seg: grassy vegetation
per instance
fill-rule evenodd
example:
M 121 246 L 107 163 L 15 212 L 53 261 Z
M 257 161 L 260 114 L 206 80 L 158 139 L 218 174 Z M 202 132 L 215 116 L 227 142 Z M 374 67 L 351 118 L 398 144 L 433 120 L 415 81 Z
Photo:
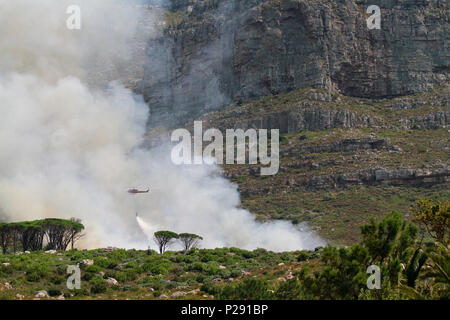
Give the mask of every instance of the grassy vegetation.
M 450 197 L 449 183 L 423 185 L 417 184 L 393 184 L 373 185 L 363 184 L 352 186 L 327 185 L 320 189 L 308 186 L 309 181 L 318 177 L 346 175 L 376 168 L 391 170 L 403 168 L 419 169 L 437 165 L 446 166 L 450 157 L 448 143 L 450 135 L 447 128 L 430 130 L 402 129 L 389 126 L 398 125 L 398 119 L 429 114 L 429 105 L 424 102 L 435 97 L 441 97 L 449 90 L 445 86 L 420 95 L 388 100 L 376 100 L 342 97 L 335 103 L 320 102 L 321 106 L 350 109 L 359 112 L 367 112 L 384 120 L 385 125 L 377 128 L 339 128 L 317 131 L 302 131 L 282 134 L 280 138 L 280 170 L 276 176 L 259 176 L 259 165 L 224 165 L 223 169 L 232 182 L 238 184 L 242 202 L 242 206 L 258 216 L 258 220 L 277 219 L 286 219 L 295 223 L 306 222 L 332 243 L 344 245 L 353 244 L 360 240 L 359 227 L 368 221 L 371 214 L 378 218 L 392 210 L 407 212 L 416 199 L 427 197 L 433 199 Z M 305 89 L 251 101 L 237 108 L 230 108 L 212 117 L 218 121 L 235 121 L 236 117 L 243 118 L 255 118 L 265 114 L 292 109 L 296 103 L 307 100 L 311 90 Z M 310 147 L 331 146 L 347 139 L 363 139 L 369 137 L 376 139 L 385 139 L 387 146 L 383 148 L 328 152 L 304 152 L 304 148 Z M 420 107 L 402 110 L 394 110 L 390 107 L 401 101 L 406 98 L 411 104 L 418 103 Z M 442 106 L 431 106 L 440 110 L 447 110 Z
M 166 11 L 165 16 L 166 27 L 175 27 L 179 25 L 187 16 L 187 14 L 183 12 L 178 12 Z
M 414 210 L 414 221 L 424 223 L 428 232 L 420 232 L 418 227 L 404 220 L 398 212 L 392 212 L 378 222 L 373 219 L 361 229 L 361 242 L 349 248 L 331 246 L 310 251 L 303 251 L 276 253 L 261 249 L 249 251 L 236 248 L 192 249 L 185 253 L 169 251 L 159 255 L 153 250 L 141 251 L 137 250 L 109 249 L 60 251 L 54 254 L 39 252 L 0 256 L 0 299 L 33 299 L 37 291 L 44 290 L 50 295 L 50 299 L 109 299 L 336 299 L 449 299 L 450 265 L 448 246 L 450 227 L 450 202 L 419 201 Z M 66 285 L 67 266 L 79 264 L 82 268 L 81 289 L 69 290 Z M 367 288 L 367 267 L 374 264 L 378 266 L 383 274 L 380 289 L 374 291 Z
M 259 119 L 269 115 L 286 111 L 290 111 L 306 107 L 315 107 L 324 110 L 346 110 L 376 118 L 377 118 L 380 125 L 388 127 L 396 126 L 400 125 L 399 120 L 424 116 L 438 112 L 448 111 L 448 105 L 443 101 L 449 94 L 450 90 L 450 86 L 441 86 L 423 93 L 391 99 L 372 99 L 353 97 L 330 93 L 323 89 L 314 89 L 306 88 L 287 92 L 272 96 L 254 99 L 229 106 L 228 108 L 208 114 L 206 119 L 211 120 L 213 124 L 217 127 L 223 122 L 250 119 Z M 331 97 L 332 101 L 318 101 L 311 98 L 311 93 L 320 93 Z M 412 107 L 409 108 L 396 108 L 396 106 L 406 103 Z
M 154 251 L 124 250 L 120 249 L 110 252 L 103 250 L 61 251 L 56 254 L 47 254 L 43 252 L 33 252 L 29 254 L 13 255 L 0 255 L 0 283 L 8 283 L 13 287 L 7 290 L 0 284 L 0 299 L 17 299 L 17 295 L 21 295 L 26 299 L 34 298 L 36 292 L 40 290 L 61 294 L 67 299 L 156 299 L 164 294 L 170 298 L 174 292 L 185 292 L 182 298 L 199 299 L 209 298 L 211 294 L 205 289 L 209 285 L 224 283 L 238 283 L 251 275 L 275 283 L 277 278 L 286 274 L 289 268 L 296 268 L 303 264 L 314 266 L 315 262 L 297 263 L 298 257 L 317 258 L 321 251 L 313 252 L 301 251 L 297 252 L 275 253 L 260 249 L 253 251 L 248 251 L 235 248 L 222 248 L 213 250 L 201 249 L 192 249 L 186 254 L 168 251 L 161 256 Z M 81 289 L 72 291 L 66 288 L 67 274 L 67 266 L 81 263 L 86 259 L 94 260 L 94 264 L 87 266 L 80 264 L 82 269 L 82 280 Z M 120 283 L 116 286 L 108 286 L 106 282 L 107 278 L 114 278 Z
M 259 216 L 260 220 L 275 219 L 282 219 L 289 220 L 294 223 L 305 222 L 331 243 L 338 245 L 349 245 L 360 241 L 359 227 L 368 222 L 371 216 L 379 219 L 387 212 L 394 210 L 405 213 L 405 218 L 410 219 L 409 209 L 418 198 L 450 199 L 450 183 L 428 187 L 388 186 L 357 186 L 345 189 L 310 191 L 256 196 L 242 199 L 242 206 Z
M 285 219 L 297 222 L 306 222 L 318 231 L 321 235 L 332 243 L 350 245 L 359 240 L 358 227 L 367 222 L 370 214 L 378 217 L 392 210 L 406 212 L 417 198 L 450 198 L 450 183 L 444 183 L 433 185 L 358 185 L 350 187 L 327 187 L 322 190 L 311 189 L 306 186 L 292 185 L 288 181 L 308 181 L 319 176 L 348 174 L 373 168 L 397 169 L 402 167 L 413 168 L 422 168 L 437 164 L 447 164 L 449 158 L 448 141 L 449 135 L 447 129 L 428 130 L 403 130 L 381 129 L 377 131 L 369 129 L 334 129 L 321 131 L 309 131 L 287 134 L 281 140 L 280 172 L 276 176 L 264 177 L 260 176 L 258 166 L 232 165 L 224 166 L 225 171 L 239 187 L 243 207 L 258 215 L 260 220 L 273 219 Z M 312 146 L 329 145 L 350 138 L 356 139 L 369 137 L 372 132 L 376 138 L 387 139 L 389 146 L 395 146 L 396 150 L 387 149 L 373 150 L 360 150 L 344 152 L 325 152 L 319 153 L 295 152 L 295 149 L 304 146 Z M 282 152 L 289 148 L 294 149 L 294 153 Z M 249 174 L 249 168 L 258 174 Z

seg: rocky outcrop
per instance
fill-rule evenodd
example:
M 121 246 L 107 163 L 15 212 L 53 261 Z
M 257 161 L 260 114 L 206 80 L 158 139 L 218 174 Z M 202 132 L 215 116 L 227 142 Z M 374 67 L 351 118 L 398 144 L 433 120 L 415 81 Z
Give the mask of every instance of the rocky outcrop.
M 50 297 L 47 291 L 43 290 L 39 290 L 41 291 L 37 291 L 35 294 L 35 298 L 50 298 Z
M 292 187 L 305 187 L 311 190 L 326 189 L 342 187 L 347 187 L 355 185 L 377 185 L 381 184 L 404 185 L 427 185 L 450 182 L 450 168 L 446 165 L 435 165 L 437 166 L 422 168 L 398 168 L 394 169 L 382 168 L 378 168 L 363 170 L 356 172 L 332 175 L 323 175 L 305 179 L 289 179 L 286 184 Z
M 110 286 L 118 286 L 119 284 L 119 283 L 116 279 L 109 277 L 108 277 L 106 281 L 107 285 Z
M 261 185 L 257 188 L 247 188 L 240 190 L 242 196 L 246 197 L 264 194 L 274 194 L 290 192 L 325 190 L 340 188 L 345 188 L 360 185 L 368 185 L 372 186 L 385 184 L 390 185 L 395 185 L 424 186 L 450 182 L 450 169 L 448 165 L 436 165 L 424 168 L 375 168 L 346 173 L 323 175 L 318 175 L 307 177 L 303 176 L 295 176 L 287 178 L 282 185 Z M 316 169 L 315 163 L 311 163 L 311 169 Z M 301 166 L 305 166 L 304 162 Z M 331 166 L 331 163 L 326 164 Z M 290 164 L 289 168 L 293 167 Z
M 427 116 L 417 117 L 409 119 L 408 124 L 411 128 L 424 129 L 432 129 L 445 128 L 450 126 L 450 111 L 448 112 L 437 112 L 433 114 Z
M 306 87 L 320 88 L 353 96 L 379 98 L 417 93 L 450 81 L 450 34 L 449 29 L 450 13 L 448 1 L 440 0 L 419 1 L 415 0 L 350 0 L 330 1 L 288 0 L 284 1 L 258 0 L 239 1 L 233 0 L 172 0 L 172 9 L 177 18 L 169 26 L 162 37 L 150 39 L 147 49 L 147 60 L 141 89 L 151 107 L 152 123 L 182 124 L 204 113 L 230 103 Z M 368 5 L 379 5 L 382 11 L 381 30 L 368 30 L 366 23 Z
M 346 110 L 302 109 L 277 114 L 273 114 L 261 119 L 243 120 L 237 122 L 237 127 L 245 129 L 252 128 L 280 129 L 280 133 L 286 133 L 297 132 L 305 130 L 313 131 L 318 130 L 325 130 L 335 128 L 346 128 L 367 127 L 371 127 L 376 124 L 376 120 L 370 117 Z
M 376 117 L 372 117 L 347 110 L 341 109 L 329 109 L 318 106 L 307 107 L 304 103 L 300 103 L 295 107 L 291 108 L 290 110 L 261 115 L 240 120 L 245 113 L 232 115 L 228 114 L 226 119 L 216 119 L 207 126 L 222 129 L 234 128 L 246 130 L 251 128 L 256 129 L 279 129 L 281 134 L 288 133 L 299 132 L 305 130 L 313 131 L 337 128 L 357 128 L 378 127 L 383 121 Z
M 85 259 L 81 261 L 80 260 L 80 265 L 85 266 L 90 266 L 94 265 L 94 260 L 90 259 Z
M 374 150 L 387 149 L 390 147 L 388 141 L 384 139 L 369 137 L 371 138 L 353 139 L 344 139 L 333 143 L 325 144 L 320 144 L 304 145 L 289 147 L 285 149 L 281 150 L 281 154 L 292 155 L 304 153 L 312 153 L 335 152 L 350 152 L 360 150 Z

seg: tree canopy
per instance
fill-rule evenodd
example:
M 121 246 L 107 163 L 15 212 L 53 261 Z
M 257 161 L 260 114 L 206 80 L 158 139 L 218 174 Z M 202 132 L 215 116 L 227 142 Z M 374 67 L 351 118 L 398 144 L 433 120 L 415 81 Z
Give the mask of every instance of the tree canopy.
M 154 241 L 155 241 L 159 248 L 159 252 L 162 254 L 166 251 L 167 247 L 174 242 L 174 240 L 178 239 L 179 235 L 177 233 L 170 231 L 159 231 L 154 233 Z
M 54 250 L 66 250 L 69 244 L 73 243 L 81 237 L 81 233 L 85 226 L 78 220 L 74 219 L 70 220 L 51 218 L 41 220 L 5 223 L 0 223 L 0 245 L 4 254 L 6 254 L 9 247 L 13 247 L 15 253 L 20 246 L 24 251 L 30 250 L 33 251 L 42 250 L 45 244 L 47 249 Z
M 183 252 L 185 252 L 185 253 L 191 249 L 197 246 L 200 240 L 202 240 L 204 239 L 200 236 L 195 234 L 189 233 L 183 233 L 179 234 L 179 240 L 181 244 L 183 247 Z

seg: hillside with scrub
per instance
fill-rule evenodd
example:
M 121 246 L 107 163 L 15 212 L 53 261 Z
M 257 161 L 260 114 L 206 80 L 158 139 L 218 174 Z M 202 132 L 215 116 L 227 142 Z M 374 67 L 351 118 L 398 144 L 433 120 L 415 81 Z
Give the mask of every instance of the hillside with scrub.
M 404 219 L 410 219 L 409 208 L 420 198 L 450 199 L 449 169 L 450 143 L 449 124 L 450 90 L 447 85 L 426 92 L 396 98 L 376 99 L 350 97 L 317 89 L 304 89 L 235 104 L 223 110 L 211 112 L 201 117 L 204 129 L 217 128 L 225 132 L 226 128 L 244 129 L 278 129 L 280 133 L 279 152 L 280 168 L 277 174 L 272 176 L 260 176 L 261 165 L 223 165 L 224 175 L 238 185 L 243 207 L 256 215 L 260 221 L 279 220 L 288 220 L 295 224 L 306 223 L 331 243 L 342 245 L 354 244 L 361 239 L 357 230 L 373 216 L 379 220 L 387 212 L 396 210 L 405 214 Z
M 386 215 L 378 222 L 373 219 L 360 230 L 361 242 L 349 247 L 326 246 L 310 251 L 301 251 L 276 253 L 261 249 L 250 251 L 234 248 L 200 249 L 194 247 L 181 251 L 128 250 L 113 248 L 86 250 L 18 252 L 14 254 L 9 251 L 0 257 L 0 299 L 178 299 L 376 299 L 448 299 L 450 295 L 450 261 L 449 257 L 450 203 L 446 201 L 421 200 L 410 210 L 414 223 L 406 222 L 400 213 L 394 211 Z M 75 265 L 81 268 L 81 285 L 79 289 L 69 290 L 67 268 Z M 367 269 L 369 265 L 378 266 L 381 276 L 379 289 L 369 290 Z M 158 234 L 177 238 L 175 233 L 164 231 Z

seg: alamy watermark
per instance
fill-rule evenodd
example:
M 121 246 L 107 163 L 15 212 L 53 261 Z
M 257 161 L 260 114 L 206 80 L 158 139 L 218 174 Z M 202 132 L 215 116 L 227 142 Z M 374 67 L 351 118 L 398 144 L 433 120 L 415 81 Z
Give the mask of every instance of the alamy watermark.
M 67 280 L 66 285 L 69 290 L 73 290 L 77 289 L 77 290 L 81 289 L 81 271 L 79 266 L 77 265 L 70 265 L 68 266 L 67 267 L 67 274 L 71 274 L 70 275 Z
M 381 10 L 379 6 L 375 5 L 372 5 L 367 8 L 367 14 L 373 14 L 366 20 L 368 29 L 372 30 L 373 29 L 377 29 L 377 30 L 381 29 Z
M 380 289 L 381 289 L 381 272 L 380 267 L 379 267 L 375 265 L 372 265 L 368 267 L 366 272 L 371 275 L 368 278 L 366 283 L 369 290 Z
M 171 139 L 172 142 L 179 142 L 173 148 L 171 154 L 172 162 L 177 165 L 204 164 L 211 165 L 224 163 L 224 149 L 225 151 L 225 164 L 261 164 L 268 167 L 261 167 L 261 176 L 274 175 L 278 173 L 279 167 L 279 129 L 274 129 L 270 130 L 270 155 L 268 154 L 269 150 L 269 130 L 265 129 L 249 129 L 245 131 L 241 129 L 226 129 L 225 136 L 220 130 L 213 128 L 206 130 L 203 134 L 203 125 L 202 121 L 194 121 L 194 138 L 187 129 L 178 129 L 172 132 Z M 204 149 L 203 142 L 210 142 Z
M 66 13 L 70 15 L 67 19 L 66 21 L 66 25 L 69 30 L 80 30 L 81 28 L 81 10 L 79 6 L 77 5 L 71 5 L 67 7 Z

